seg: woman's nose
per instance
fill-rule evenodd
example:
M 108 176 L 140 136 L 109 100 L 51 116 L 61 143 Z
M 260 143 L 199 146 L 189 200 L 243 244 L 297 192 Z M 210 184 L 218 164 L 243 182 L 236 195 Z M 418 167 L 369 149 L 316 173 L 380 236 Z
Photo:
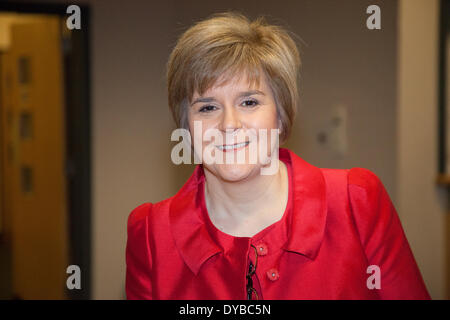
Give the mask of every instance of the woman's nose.
M 238 112 L 236 112 L 235 108 L 231 107 L 225 107 L 223 112 L 221 121 L 220 125 L 220 129 L 225 132 L 226 131 L 233 131 L 238 129 L 241 128 L 241 123 Z

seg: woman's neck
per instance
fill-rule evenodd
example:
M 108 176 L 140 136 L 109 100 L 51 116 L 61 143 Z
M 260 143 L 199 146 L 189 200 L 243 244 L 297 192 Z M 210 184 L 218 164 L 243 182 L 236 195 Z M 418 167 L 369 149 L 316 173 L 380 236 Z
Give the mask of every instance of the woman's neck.
M 207 170 L 205 170 L 205 200 L 210 218 L 216 226 L 223 230 L 240 229 L 246 230 L 246 224 L 251 225 L 255 232 L 264 227 L 279 220 L 282 216 L 287 203 L 288 187 L 288 175 L 286 166 L 281 160 L 277 174 L 271 175 L 266 175 L 256 174 L 242 181 L 236 182 L 230 182 L 222 180 Z M 247 230 L 251 234 L 253 230 Z

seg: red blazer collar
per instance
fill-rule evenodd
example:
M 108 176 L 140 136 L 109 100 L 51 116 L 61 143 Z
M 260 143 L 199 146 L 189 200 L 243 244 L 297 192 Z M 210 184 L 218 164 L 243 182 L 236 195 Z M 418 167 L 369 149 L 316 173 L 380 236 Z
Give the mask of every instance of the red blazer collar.
M 316 259 L 324 234 L 327 213 L 326 192 L 326 185 L 321 169 L 311 165 L 287 149 L 280 148 L 280 161 L 292 164 L 293 182 L 292 220 L 286 243 L 282 246 L 284 250 L 301 254 L 311 259 Z M 201 200 L 199 194 L 199 187 L 204 178 L 203 168 L 199 164 L 189 179 L 171 201 L 169 216 L 172 234 L 180 254 L 185 262 L 192 271 L 197 274 L 202 264 L 213 255 L 223 251 L 211 238 L 201 214 Z

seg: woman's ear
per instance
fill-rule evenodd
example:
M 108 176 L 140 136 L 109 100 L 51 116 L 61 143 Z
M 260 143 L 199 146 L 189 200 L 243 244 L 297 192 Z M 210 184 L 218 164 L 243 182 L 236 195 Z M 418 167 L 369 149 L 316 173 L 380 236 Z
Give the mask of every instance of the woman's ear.
M 283 131 L 283 128 L 281 119 L 278 119 L 278 124 L 279 134 L 281 135 Z

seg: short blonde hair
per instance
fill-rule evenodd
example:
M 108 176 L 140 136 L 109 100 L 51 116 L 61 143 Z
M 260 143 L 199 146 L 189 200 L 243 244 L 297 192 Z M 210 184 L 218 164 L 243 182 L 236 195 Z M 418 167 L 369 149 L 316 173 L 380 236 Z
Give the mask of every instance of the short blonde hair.
M 261 71 L 265 75 L 272 91 L 277 105 L 277 113 L 282 125 L 280 138 L 281 142 L 285 142 L 290 134 L 294 118 L 297 112 L 298 96 L 298 75 L 300 64 L 300 56 L 295 43 L 286 30 L 279 26 L 269 25 L 263 17 L 259 18 L 252 22 L 241 14 L 229 12 L 215 15 L 210 18 L 197 23 L 182 34 L 170 56 L 167 66 L 168 103 L 174 119 L 178 127 L 188 128 L 187 109 L 195 91 L 201 95 L 214 85 L 219 85 L 231 79 L 239 73 L 246 73 L 249 82 L 258 85 Z

